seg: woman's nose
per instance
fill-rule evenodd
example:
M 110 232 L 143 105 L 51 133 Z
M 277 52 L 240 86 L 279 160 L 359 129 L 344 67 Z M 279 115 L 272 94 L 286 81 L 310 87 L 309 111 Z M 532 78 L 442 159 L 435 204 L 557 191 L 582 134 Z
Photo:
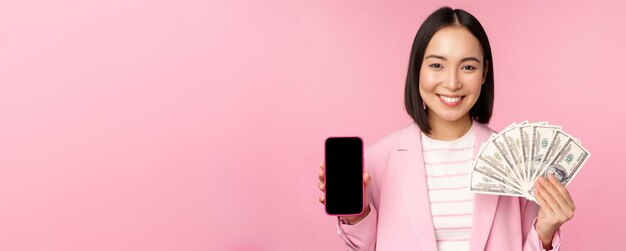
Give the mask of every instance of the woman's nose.
M 449 76 L 445 82 L 446 87 L 447 87 L 451 90 L 456 90 L 462 87 L 462 85 L 459 81 L 458 75 L 457 71 L 451 70 L 447 75 Z

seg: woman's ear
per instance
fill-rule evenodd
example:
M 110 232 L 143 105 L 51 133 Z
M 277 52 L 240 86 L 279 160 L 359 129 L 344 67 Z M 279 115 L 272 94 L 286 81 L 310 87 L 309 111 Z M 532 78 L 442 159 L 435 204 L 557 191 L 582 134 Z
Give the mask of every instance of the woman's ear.
M 486 81 L 487 74 L 489 69 L 489 62 L 487 59 L 484 64 L 484 68 L 482 80 L 482 84 L 484 84 Z

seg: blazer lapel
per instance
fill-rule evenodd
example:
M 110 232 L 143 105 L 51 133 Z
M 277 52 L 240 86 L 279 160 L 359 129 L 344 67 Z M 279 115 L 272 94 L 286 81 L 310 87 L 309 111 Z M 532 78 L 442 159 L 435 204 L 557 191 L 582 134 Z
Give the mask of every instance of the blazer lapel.
M 483 251 L 485 248 L 486 242 L 490 233 L 492 224 L 494 219 L 499 198 L 497 195 L 475 194 L 474 197 L 474 202 L 472 224 L 470 243 L 470 251 Z M 473 128 L 475 128 L 474 149 L 474 156 L 476 157 L 482 143 L 489 138 L 492 133 L 491 129 L 474 121 Z
M 420 245 L 422 250 L 428 251 L 437 249 L 436 239 L 431 215 L 428 191 L 421 144 L 421 132 L 419 128 L 415 123 L 411 123 L 408 129 L 400 138 L 396 149 L 393 150 L 390 160 L 390 164 L 396 172 L 397 178 L 402 194 L 410 215 L 410 221 L 414 228 Z

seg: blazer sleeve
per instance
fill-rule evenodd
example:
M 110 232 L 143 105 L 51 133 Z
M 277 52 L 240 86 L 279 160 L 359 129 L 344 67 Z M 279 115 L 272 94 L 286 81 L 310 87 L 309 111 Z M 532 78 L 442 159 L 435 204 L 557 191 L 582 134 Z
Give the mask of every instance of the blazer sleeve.
M 342 224 L 338 219 L 337 231 L 340 238 L 344 240 L 348 250 L 353 251 L 374 251 L 375 249 L 377 221 L 377 211 L 374 205 L 370 201 L 370 208 L 371 210 L 368 215 L 355 225 Z
M 353 251 L 374 251 L 376 247 L 377 230 L 378 220 L 378 209 L 382 176 L 388 160 L 389 142 L 380 142 L 365 149 L 365 168 L 372 178 L 368 186 L 368 200 L 370 208 L 369 214 L 359 222 L 353 225 L 343 224 L 337 219 L 337 232 L 339 237 L 344 240 L 348 250 Z
M 544 251 L 541 240 L 534 226 L 536 221 L 539 208 L 537 204 L 524 198 L 520 198 L 520 203 L 522 211 L 522 230 L 524 235 L 523 240 L 523 251 Z M 553 251 L 559 251 L 561 244 L 561 229 L 559 228 L 555 233 L 553 237 L 552 242 Z

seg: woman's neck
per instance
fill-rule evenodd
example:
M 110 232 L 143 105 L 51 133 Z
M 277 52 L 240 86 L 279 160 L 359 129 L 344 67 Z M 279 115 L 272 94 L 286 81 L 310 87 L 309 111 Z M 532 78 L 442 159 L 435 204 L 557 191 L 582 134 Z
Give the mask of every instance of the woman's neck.
M 436 115 L 429 111 L 427 111 L 427 114 L 431 131 L 428 136 L 433 139 L 445 141 L 451 141 L 460 138 L 467 133 L 470 129 L 473 123 L 468 113 L 461 118 L 455 121 L 449 121 L 442 119 Z

